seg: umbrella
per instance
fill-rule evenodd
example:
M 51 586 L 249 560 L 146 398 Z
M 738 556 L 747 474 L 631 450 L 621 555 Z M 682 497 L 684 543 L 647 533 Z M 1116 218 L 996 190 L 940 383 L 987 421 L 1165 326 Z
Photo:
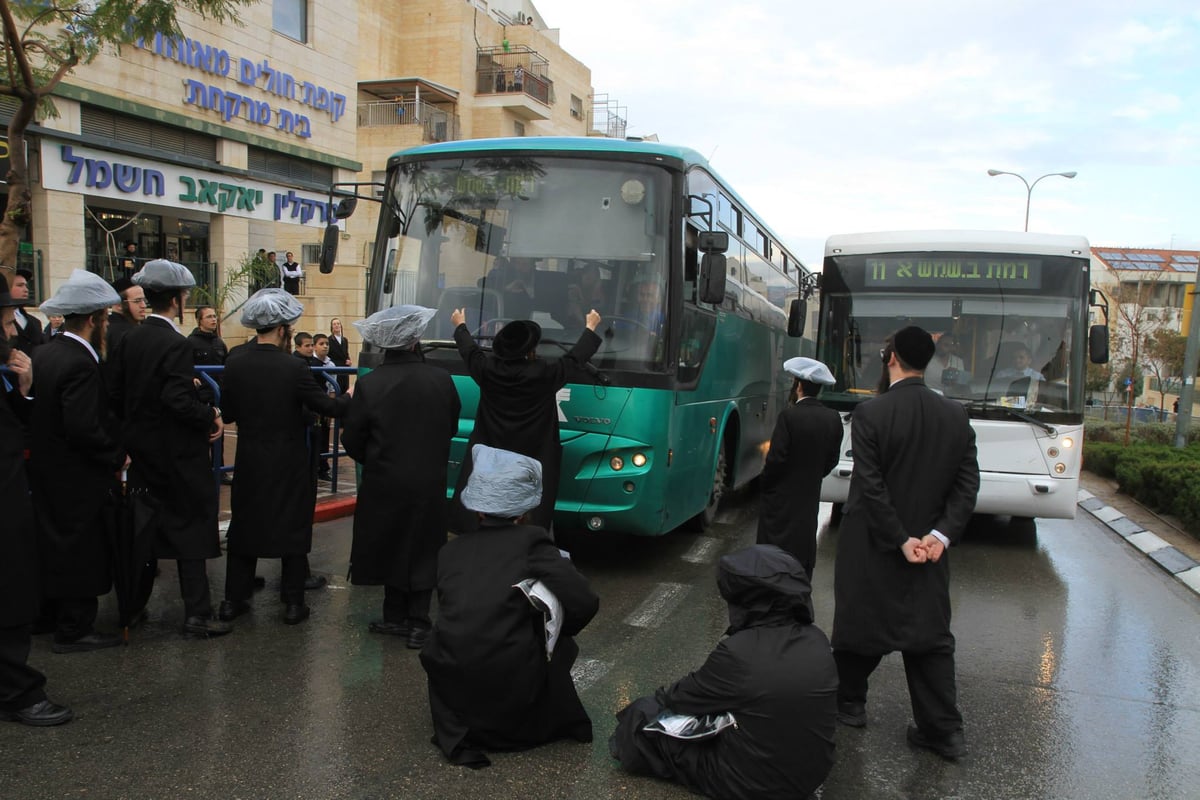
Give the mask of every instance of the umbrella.
M 119 625 L 123 628 L 124 641 L 128 644 L 130 623 L 145 607 L 152 590 L 157 564 L 153 555 L 157 510 L 157 504 L 146 488 L 134 487 L 123 480 L 119 491 L 113 493 L 108 522 L 113 568 L 114 588 L 118 604 Z

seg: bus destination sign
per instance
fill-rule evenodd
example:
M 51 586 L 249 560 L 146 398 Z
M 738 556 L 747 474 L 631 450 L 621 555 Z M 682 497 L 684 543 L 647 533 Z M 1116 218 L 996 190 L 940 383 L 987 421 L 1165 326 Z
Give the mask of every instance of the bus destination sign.
M 878 288 L 897 287 L 958 288 L 978 284 L 981 289 L 997 286 L 1016 289 L 1041 289 L 1041 260 L 1021 258 L 909 257 L 888 257 L 884 258 L 866 258 L 865 263 L 865 286 Z

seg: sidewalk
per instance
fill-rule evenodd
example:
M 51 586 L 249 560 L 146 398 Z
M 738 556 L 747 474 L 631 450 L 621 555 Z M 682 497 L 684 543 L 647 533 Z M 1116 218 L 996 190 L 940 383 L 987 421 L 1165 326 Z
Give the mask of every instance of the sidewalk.
M 347 458 L 339 471 L 337 492 L 331 491 L 331 483 L 324 481 L 318 481 L 316 503 L 314 511 L 314 523 L 320 523 L 353 515 L 356 507 L 356 479 L 353 462 Z M 219 492 L 219 527 L 223 537 L 231 516 L 230 507 L 231 485 L 221 485 Z
M 1145 507 L 1132 498 L 1119 492 L 1115 481 L 1084 471 L 1080 478 L 1079 506 L 1196 593 L 1200 595 L 1200 541 L 1190 534 L 1172 517 L 1159 514 Z

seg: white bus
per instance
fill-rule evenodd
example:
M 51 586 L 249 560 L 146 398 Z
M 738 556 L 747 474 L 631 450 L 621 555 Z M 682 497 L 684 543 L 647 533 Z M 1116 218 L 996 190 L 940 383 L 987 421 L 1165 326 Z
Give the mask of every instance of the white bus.
M 821 401 L 842 413 L 845 426 L 842 455 L 837 467 L 823 482 L 822 499 L 839 505 L 846 500 L 853 463 L 850 432 L 854 407 L 876 394 L 883 369 L 879 354 L 885 337 L 908 324 L 927 329 L 937 341 L 937 352 L 926 372 L 927 385 L 966 406 L 976 432 L 981 483 L 975 512 L 1019 517 L 1074 518 L 1080 469 L 1087 360 L 1107 362 L 1107 308 L 1101 295 L 1090 291 L 1090 247 L 1085 237 L 1013 232 L 947 231 L 906 231 L 835 235 L 827 240 L 820 286 L 817 356 L 830 367 L 838 383 L 822 392 Z M 1088 327 L 1089 309 L 1099 305 L 1105 324 Z

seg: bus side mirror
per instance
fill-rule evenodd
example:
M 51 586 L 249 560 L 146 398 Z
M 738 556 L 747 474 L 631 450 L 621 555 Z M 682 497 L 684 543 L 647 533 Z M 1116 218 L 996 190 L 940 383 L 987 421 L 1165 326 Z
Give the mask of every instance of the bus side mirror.
M 332 272 L 336 259 L 339 239 L 341 235 L 341 229 L 335 224 L 328 224 L 325 230 L 319 257 L 319 269 L 322 274 L 328 274 Z
M 787 330 L 788 336 L 797 338 L 803 336 L 806 313 L 806 301 L 798 298 L 791 301 L 789 310 Z
M 726 282 L 726 257 L 722 254 L 715 254 L 705 253 L 701 259 L 701 272 L 699 286 L 700 301 L 717 305 L 724 302 Z
M 333 210 L 333 215 L 334 219 L 340 220 L 348 218 L 354 213 L 357 203 L 357 197 L 343 197 Z
M 729 244 L 729 240 L 728 233 L 721 231 L 705 231 L 697 233 L 697 248 L 700 252 L 708 254 L 723 254 L 728 250 Z
M 1088 340 L 1089 348 L 1089 356 L 1092 363 L 1100 364 L 1109 363 L 1109 331 L 1107 325 L 1097 324 L 1090 327 Z

